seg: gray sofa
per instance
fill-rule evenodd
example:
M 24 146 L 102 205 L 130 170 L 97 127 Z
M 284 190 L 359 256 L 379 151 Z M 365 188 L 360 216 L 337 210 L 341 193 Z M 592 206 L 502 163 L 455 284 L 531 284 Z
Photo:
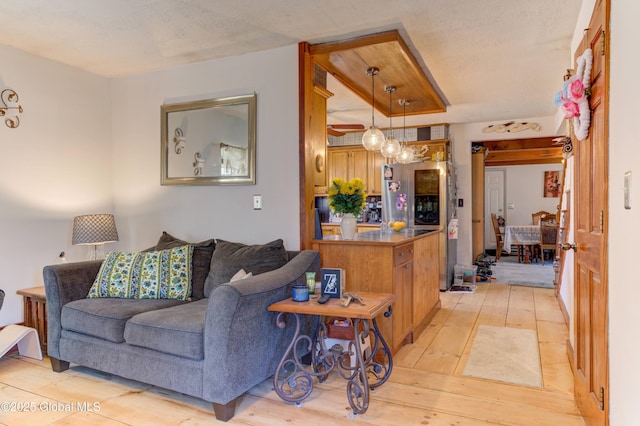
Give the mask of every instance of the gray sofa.
M 285 252 L 288 259 L 284 265 L 274 270 L 258 273 L 242 280 L 220 284 L 189 301 L 158 299 L 85 298 L 103 262 L 93 261 L 46 266 L 43 271 L 48 313 L 48 352 L 54 372 L 62 372 L 74 363 L 200 398 L 213 403 L 216 418 L 225 421 L 233 417 L 237 398 L 254 386 L 272 376 L 292 337 L 294 327 L 278 328 L 275 322 L 275 313 L 267 312 L 268 305 L 291 296 L 291 285 L 304 282 L 306 271 L 320 271 L 319 252 L 307 251 Z M 203 265 L 212 251 L 204 251 L 199 260 L 194 252 L 193 294 L 203 291 L 196 289 L 196 279 L 210 287 L 210 274 L 203 278 L 203 271 L 195 271 L 197 261 Z M 225 255 L 210 259 L 211 268 L 224 269 Z M 312 334 L 317 324 L 317 320 L 309 319 L 303 326 Z M 249 263 L 248 272 L 260 263 L 253 261 Z M 236 266 L 226 265 L 230 272 Z

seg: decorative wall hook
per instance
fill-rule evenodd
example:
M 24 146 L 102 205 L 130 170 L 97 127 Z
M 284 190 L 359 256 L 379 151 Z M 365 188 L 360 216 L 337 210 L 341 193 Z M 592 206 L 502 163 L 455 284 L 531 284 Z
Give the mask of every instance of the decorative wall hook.
M 18 104 L 19 98 L 17 94 L 14 90 L 10 89 L 4 89 L 1 94 L 0 97 L 5 107 L 0 107 L 0 117 L 4 117 L 5 123 L 8 127 L 13 128 L 17 128 L 20 122 L 19 118 L 19 114 L 23 113 L 23 108 Z
M 176 127 L 175 132 L 175 136 L 173 140 L 174 144 L 175 144 L 174 148 L 175 152 L 179 155 L 185 147 L 186 143 L 186 139 L 184 136 L 182 129 Z
M 194 174 L 195 176 L 199 176 L 203 174 L 203 168 L 204 164 L 206 161 L 201 155 L 198 151 L 194 155 L 194 160 L 193 164 L 194 170 Z

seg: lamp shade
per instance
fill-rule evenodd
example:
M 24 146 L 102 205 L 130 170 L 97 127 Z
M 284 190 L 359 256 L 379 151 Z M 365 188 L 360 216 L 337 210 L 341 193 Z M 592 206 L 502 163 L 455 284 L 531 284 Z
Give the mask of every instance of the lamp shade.
M 114 216 L 110 214 L 93 214 L 89 215 L 78 216 L 74 218 L 74 222 L 72 240 L 72 245 L 100 244 L 119 241 Z

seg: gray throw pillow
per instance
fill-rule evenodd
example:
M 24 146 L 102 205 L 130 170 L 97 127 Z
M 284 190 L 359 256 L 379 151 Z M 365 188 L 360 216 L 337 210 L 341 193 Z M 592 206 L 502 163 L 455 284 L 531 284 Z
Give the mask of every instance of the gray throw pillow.
M 188 244 L 194 247 L 192 258 L 192 299 L 202 299 L 204 296 L 205 281 L 209 273 L 209 269 L 211 264 L 212 255 L 216 246 L 214 239 L 207 240 L 197 243 L 190 243 L 179 239 L 165 232 L 163 232 L 156 245 L 154 250 L 163 250 L 177 247 Z
M 229 242 L 217 239 L 216 246 L 212 257 L 208 276 L 205 282 L 205 297 L 209 297 L 210 293 L 221 284 L 228 283 L 233 276 L 241 269 L 254 275 L 277 269 L 284 265 L 288 262 L 288 254 L 284 247 L 283 240 L 279 239 L 262 245 L 247 245 L 240 243 Z

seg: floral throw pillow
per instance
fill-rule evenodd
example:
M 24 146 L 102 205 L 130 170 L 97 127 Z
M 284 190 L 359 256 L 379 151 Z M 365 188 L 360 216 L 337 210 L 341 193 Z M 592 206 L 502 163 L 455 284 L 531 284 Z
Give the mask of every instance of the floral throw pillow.
M 86 298 L 109 298 L 154 299 L 168 299 L 187 300 L 191 295 L 191 261 L 194 247 L 190 245 L 185 245 L 165 250 L 144 252 L 112 252 L 108 253 Z

